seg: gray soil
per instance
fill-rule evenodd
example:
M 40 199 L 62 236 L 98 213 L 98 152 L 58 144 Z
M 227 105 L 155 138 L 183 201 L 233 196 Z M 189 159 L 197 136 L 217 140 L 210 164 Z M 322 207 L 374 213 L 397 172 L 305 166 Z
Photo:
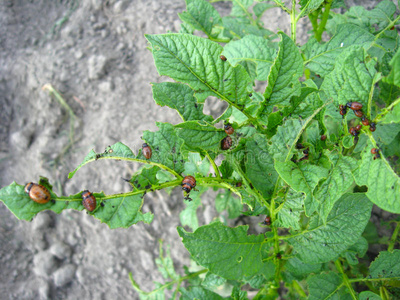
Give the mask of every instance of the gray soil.
M 0 187 L 15 181 L 20 184 L 38 180 L 39 176 L 48 177 L 58 195 L 74 194 L 85 189 L 111 194 L 129 191 L 129 185 L 120 178 L 129 178 L 141 165 L 114 161 L 99 161 L 85 166 L 71 179 L 67 179 L 68 173 L 74 169 L 91 149 L 101 153 L 108 146 L 120 140 L 136 152 L 142 143 L 140 137 L 144 130 L 156 131 L 155 121 L 178 123 L 180 118 L 173 110 L 157 107 L 152 99 L 150 82 L 166 81 L 157 74 L 144 34 L 156 34 L 179 31 L 180 25 L 177 14 L 185 9 L 184 0 L 118 0 L 70 0 L 62 1 L 30 0 L 2 0 L 0 7 Z M 179 214 L 185 206 L 181 190 L 175 190 L 171 195 L 161 192 L 146 195 L 143 212 L 151 211 L 156 215 L 150 225 L 140 223 L 128 229 L 112 230 L 83 212 L 65 211 L 59 215 L 49 212 L 42 212 L 32 222 L 18 221 L 4 205 L 0 205 L 0 299 L 139 299 L 128 278 L 129 271 L 144 290 L 154 289 L 153 281 L 163 281 L 153 260 L 158 256 L 159 239 L 170 246 L 172 257 L 179 273 L 183 275 L 182 266 L 191 263 L 176 231 L 179 221 Z M 69 148 L 70 119 L 66 110 L 41 87 L 48 83 L 62 93 L 66 101 L 78 118 L 74 124 L 76 142 Z M 267 28 L 273 30 L 282 29 L 288 33 L 289 18 L 276 8 L 271 10 L 264 19 Z M 198 214 L 201 225 L 207 223 L 217 216 L 213 203 L 214 194 L 206 194 Z M 217 115 L 221 110 L 221 102 L 209 101 L 205 108 L 206 113 Z M 310 28 L 305 18 L 299 25 L 298 32 L 299 38 Z M 222 15 L 229 11 L 230 3 L 215 3 Z

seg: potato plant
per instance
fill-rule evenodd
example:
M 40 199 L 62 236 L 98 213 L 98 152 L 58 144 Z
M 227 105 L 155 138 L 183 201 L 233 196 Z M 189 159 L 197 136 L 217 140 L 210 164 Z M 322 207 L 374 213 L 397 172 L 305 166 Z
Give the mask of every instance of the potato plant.
M 0 199 L 18 219 L 29 221 L 42 210 L 50 210 L 58 214 L 66 209 L 83 210 L 82 194 L 90 215 L 107 224 L 111 229 L 131 226 L 139 222 L 151 223 L 154 214 L 141 212 L 145 194 L 158 190 L 183 187 L 182 198 L 188 205 L 181 215 L 181 223 L 192 229 L 177 228 L 184 245 L 200 269 L 192 273 L 188 268 L 183 276 L 177 273 L 168 254 L 164 254 L 162 246 L 157 264 L 166 281 L 156 285 L 155 291 L 143 291 L 131 276 L 132 283 L 142 299 L 164 299 L 166 289 L 174 299 L 248 299 L 251 292 L 255 299 L 400 299 L 400 250 L 395 249 L 399 242 L 400 219 L 394 215 L 400 213 L 400 62 L 399 37 L 396 27 L 400 19 L 394 2 L 385 0 L 370 11 L 356 5 L 342 14 L 330 10 L 345 6 L 341 0 L 293 0 L 289 6 L 279 0 L 269 1 L 233 0 L 231 13 L 224 17 L 206 0 L 186 0 L 187 8 L 179 16 L 182 21 L 180 32 L 146 36 L 159 74 L 172 78 L 174 82 L 152 83 L 152 92 L 156 103 L 176 110 L 182 119 L 180 124 L 157 123 L 159 130 L 155 132 L 145 131 L 142 138 L 145 144 L 137 155 L 122 142 L 109 146 L 101 153 L 91 151 L 69 177 L 87 164 L 106 159 L 142 163 L 143 167 L 129 179 L 133 191 L 121 194 L 108 195 L 86 191 L 67 196 L 56 196 L 48 179 L 41 178 L 34 190 L 50 191 L 51 200 L 44 203 L 31 200 L 40 197 L 15 182 L 0 189 Z M 201 201 L 201 195 L 210 188 L 222 191 L 214 200 L 218 211 L 227 210 L 232 219 L 241 215 L 264 218 L 265 234 L 248 235 L 248 226 L 229 227 L 224 219 L 200 227 L 195 212 Z M 373 205 L 393 214 L 393 234 L 383 240 L 385 250 L 371 260 L 365 255 L 374 238 L 370 233 L 374 225 L 369 222 Z M 290 36 L 283 32 L 274 33 L 264 28 L 261 19 L 264 11 L 277 6 L 291 17 Z M 226 110 L 215 119 L 203 112 L 203 105 L 210 95 L 227 103 Z M 313 29 L 305 45 L 296 44 L 296 24 L 302 18 L 309 18 Z M 218 156 L 223 158 L 222 163 L 215 163 Z M 221 293 L 223 285 L 230 295 Z

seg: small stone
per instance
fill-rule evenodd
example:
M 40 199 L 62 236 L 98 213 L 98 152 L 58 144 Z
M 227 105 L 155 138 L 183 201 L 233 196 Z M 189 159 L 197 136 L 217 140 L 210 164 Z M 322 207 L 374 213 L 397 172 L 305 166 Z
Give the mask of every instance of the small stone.
M 69 258 L 71 255 L 71 248 L 66 244 L 62 242 L 55 242 L 51 247 L 49 251 L 57 258 L 63 260 L 61 259 Z
M 44 252 L 40 252 L 35 255 L 33 260 L 34 264 L 34 272 L 39 276 L 47 278 L 56 268 L 57 266 L 57 262 L 53 255 L 52 255 L 47 251 L 42 251 Z
M 38 287 L 39 299 L 42 300 L 46 300 L 50 298 L 50 287 L 48 282 L 44 280 L 42 280 L 38 283 Z
M 153 258 L 150 253 L 147 252 L 143 250 L 140 250 L 139 255 L 139 256 L 141 259 L 141 263 L 144 269 L 150 272 L 150 271 L 154 269 L 155 266 L 154 265 Z
M 36 230 L 40 230 L 45 229 L 49 227 L 51 222 L 52 221 L 50 216 L 46 213 L 45 212 L 43 213 L 39 213 L 35 218 L 33 221 L 33 229 Z
M 17 132 L 15 132 L 11 134 L 10 139 L 11 144 L 19 150 L 24 151 L 26 151 L 28 148 L 30 143 L 31 137 L 31 133 L 27 131 L 23 130 Z
M 59 287 L 65 286 L 67 284 L 72 281 L 75 275 L 75 271 L 76 269 L 75 265 L 71 264 L 67 264 L 56 271 L 54 273 L 54 284 Z
M 112 91 L 113 87 L 113 86 L 112 82 L 106 81 L 102 82 L 101 82 L 98 87 L 100 91 L 104 92 L 108 92 Z
M 118 14 L 123 12 L 127 7 L 129 3 L 129 1 L 119 0 L 121 1 L 119 1 L 115 3 L 113 8 L 114 12 L 114 13 Z
M 101 55 L 92 55 L 88 60 L 88 75 L 89 79 L 97 79 L 101 78 L 104 74 L 105 68 L 107 62 L 107 58 L 105 56 Z

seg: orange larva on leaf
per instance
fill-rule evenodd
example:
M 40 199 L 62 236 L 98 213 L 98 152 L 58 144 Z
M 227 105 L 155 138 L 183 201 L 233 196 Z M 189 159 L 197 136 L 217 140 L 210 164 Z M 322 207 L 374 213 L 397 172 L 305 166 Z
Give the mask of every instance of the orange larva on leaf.
M 234 132 L 234 128 L 229 124 L 225 124 L 224 127 L 225 133 L 229 135 L 233 134 Z
M 182 188 L 185 192 L 189 193 L 194 187 L 195 189 L 196 183 L 196 179 L 192 176 L 189 175 L 184 178 L 182 182 Z
M 221 55 L 220 58 L 222 61 L 226 61 L 228 59 L 223 55 Z
M 225 137 L 221 142 L 221 146 L 222 150 L 228 150 L 230 147 L 231 149 L 232 143 L 233 145 L 232 138 L 229 136 Z
M 360 118 L 364 117 L 363 116 L 363 112 L 360 110 L 355 110 L 353 111 L 356 116 Z
M 370 125 L 369 124 L 369 121 L 364 115 L 361 120 L 363 125 L 366 126 Z
M 82 204 L 85 208 L 87 211 L 92 212 L 96 207 L 96 199 L 92 193 L 90 191 L 86 190 L 82 192 Z
M 361 110 L 363 106 L 361 103 L 357 102 L 349 102 L 345 105 L 355 111 Z
M 31 182 L 25 186 L 25 191 L 33 201 L 40 204 L 44 204 L 50 201 L 51 197 L 50 193 L 47 188 L 41 185 Z
M 142 152 L 144 156 L 146 159 L 150 159 L 152 155 L 152 151 L 150 147 L 147 143 L 144 143 L 142 146 Z
M 261 223 L 264 225 L 270 226 L 271 224 L 271 220 L 270 216 L 266 216 L 265 220 Z

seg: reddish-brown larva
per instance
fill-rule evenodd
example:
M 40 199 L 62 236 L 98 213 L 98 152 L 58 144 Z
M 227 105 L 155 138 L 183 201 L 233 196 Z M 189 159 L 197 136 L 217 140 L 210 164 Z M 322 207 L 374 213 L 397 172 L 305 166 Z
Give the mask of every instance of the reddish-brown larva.
M 82 192 L 82 204 L 85 208 L 87 211 L 92 212 L 96 207 L 96 199 L 92 193 L 90 191 L 86 190 Z
M 228 150 L 230 147 L 231 149 L 232 143 L 233 145 L 232 138 L 229 136 L 225 137 L 221 142 L 221 146 L 222 150 Z
M 44 204 L 50 201 L 51 197 L 50 193 L 47 188 L 41 185 L 31 182 L 25 186 L 25 191 L 33 201 L 40 204 Z
M 147 143 L 144 143 L 142 146 L 142 152 L 144 156 L 146 159 L 150 159 L 152 155 L 152 151 L 150 147 Z
M 196 186 L 196 181 L 194 177 L 189 175 L 184 178 L 182 182 L 182 189 L 188 193 Z

